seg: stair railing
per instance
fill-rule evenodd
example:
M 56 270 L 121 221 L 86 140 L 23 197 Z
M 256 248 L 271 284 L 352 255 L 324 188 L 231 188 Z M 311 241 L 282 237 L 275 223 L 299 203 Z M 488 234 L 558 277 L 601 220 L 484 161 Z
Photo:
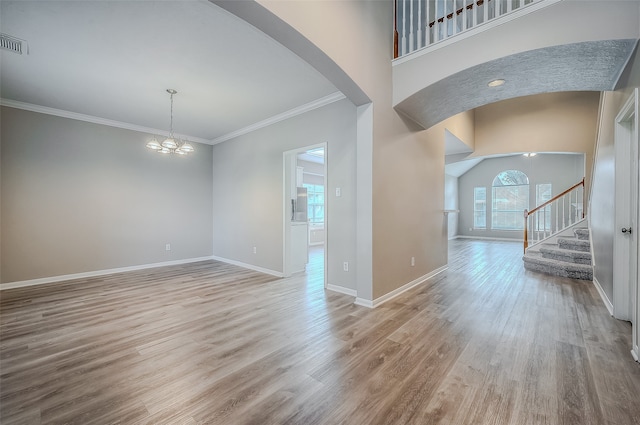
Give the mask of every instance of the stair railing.
M 394 58 L 404 55 L 438 42 L 521 8 L 542 0 L 394 0 Z
M 529 211 L 524 209 L 524 252 L 529 248 L 529 240 L 534 245 L 574 224 L 585 217 L 585 201 L 584 190 L 585 178 L 583 177 L 582 181 L 540 205 Z

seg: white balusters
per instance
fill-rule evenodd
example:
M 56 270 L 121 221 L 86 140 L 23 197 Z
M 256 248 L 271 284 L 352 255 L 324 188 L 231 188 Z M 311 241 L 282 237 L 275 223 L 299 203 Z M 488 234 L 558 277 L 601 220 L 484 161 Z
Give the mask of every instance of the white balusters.
M 555 208 L 554 208 L 556 211 L 556 225 L 553 232 L 557 232 L 560 227 L 560 225 L 558 223 L 558 211 L 560 211 L 560 209 L 558 205 L 557 204 Z
M 406 35 L 406 6 L 407 0 L 403 0 L 402 1 L 403 6 L 402 15 L 402 28 L 401 49 L 401 54 L 404 55 L 407 53 L 407 47 L 406 42 L 407 44 Z
M 409 51 L 414 51 L 414 28 L 413 24 L 414 20 L 414 13 L 413 15 L 414 7 L 414 1 L 410 1 L 410 19 L 409 40 Z
M 479 6 L 477 4 L 477 0 L 472 0 L 471 3 L 471 9 L 469 9 L 469 13 L 471 14 L 471 20 L 470 27 L 468 28 L 473 28 L 478 22 L 478 18 L 477 18 L 479 10 Z
M 554 197 L 547 203 L 538 206 L 529 211 L 525 210 L 524 221 L 525 219 L 526 232 L 524 233 L 525 243 L 525 250 L 539 242 L 560 232 L 584 218 L 583 204 L 584 196 L 584 179 L 565 191 Z M 555 209 L 555 224 L 552 216 Z
M 417 47 L 419 50 L 422 46 L 422 23 L 421 18 L 422 20 L 422 0 L 418 0 L 417 29 Z
M 429 25 L 431 21 L 430 14 L 430 0 L 425 0 L 426 11 L 425 12 L 425 46 L 429 46 L 431 43 L 431 32 L 430 27 Z
M 396 0 L 395 4 L 401 14 L 396 24 L 398 28 L 398 52 L 402 56 L 471 29 L 478 25 L 541 0 Z

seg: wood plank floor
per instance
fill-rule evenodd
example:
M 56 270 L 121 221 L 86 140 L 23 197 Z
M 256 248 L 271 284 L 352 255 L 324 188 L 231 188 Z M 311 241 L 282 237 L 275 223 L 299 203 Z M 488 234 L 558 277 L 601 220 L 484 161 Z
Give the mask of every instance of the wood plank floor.
M 308 274 L 282 280 L 213 261 L 120 274 L 0 292 L 0 423 L 5 424 L 303 424 L 640 424 L 640 366 L 630 358 L 630 324 L 610 318 L 591 282 L 549 277 L 523 271 L 519 243 L 451 240 L 449 270 L 373 310 L 355 306 L 352 297 L 322 290 L 322 255 L 316 252 Z

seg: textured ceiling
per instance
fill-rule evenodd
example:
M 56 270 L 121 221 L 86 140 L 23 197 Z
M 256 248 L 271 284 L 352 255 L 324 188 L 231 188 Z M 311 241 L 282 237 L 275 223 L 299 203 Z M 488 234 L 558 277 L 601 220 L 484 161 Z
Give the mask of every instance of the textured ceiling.
M 550 92 L 569 91 L 604 91 L 613 89 L 636 44 L 636 40 L 612 40 L 587 42 L 549 47 L 515 54 L 472 67 L 443 79 L 419 91 L 396 105 L 396 109 L 425 128 L 428 128 L 456 114 L 498 101 L 523 96 Z M 498 78 L 505 79 L 506 83 L 500 87 L 489 88 L 486 83 Z
M 0 5 L 0 26 L 1 32 L 28 41 L 29 54 L 19 55 L 5 51 L 0 52 L 0 93 L 3 101 L 21 102 L 138 126 L 167 131 L 169 126 L 169 96 L 165 90 L 170 87 L 179 91 L 174 100 L 174 128 L 176 133 L 203 140 L 212 140 L 316 101 L 337 92 L 335 86 L 295 54 L 244 21 L 206 1 L 15 1 L 1 0 Z

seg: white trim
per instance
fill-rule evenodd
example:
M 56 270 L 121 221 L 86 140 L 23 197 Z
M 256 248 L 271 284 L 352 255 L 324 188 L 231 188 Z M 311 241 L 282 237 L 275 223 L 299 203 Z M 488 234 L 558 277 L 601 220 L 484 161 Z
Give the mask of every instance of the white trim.
M 201 257 L 155 263 L 117 268 L 63 275 L 35 279 L 20 281 L 5 283 L 0 284 L 0 290 L 4 290 L 38 285 L 65 281 L 83 279 L 93 277 L 125 272 L 142 270 L 152 268 L 162 267 L 211 260 L 215 258 L 212 256 Z
M 418 285 L 423 283 L 429 279 L 448 269 L 448 265 L 445 265 L 398 288 L 372 301 L 356 297 L 355 304 L 358 305 L 370 308 L 374 308 L 394 298 Z
M 373 302 L 370 300 L 362 298 L 356 297 L 356 299 L 354 302 L 354 304 L 360 306 L 368 308 L 373 308 L 375 307 Z
M 636 89 L 621 108 L 614 121 L 614 130 L 615 194 L 613 264 L 613 293 L 614 317 L 621 320 L 633 321 L 630 279 L 629 237 L 620 234 L 620 228 L 628 226 L 631 222 L 630 213 L 631 209 L 629 195 L 631 167 L 629 159 L 630 155 L 631 143 L 634 143 L 638 133 L 638 90 Z M 626 128 L 623 124 L 631 119 L 635 120 L 633 133 Z
M 0 105 L 34 112 L 87 122 L 135 131 L 161 136 L 169 136 L 169 132 L 165 130 L 161 130 L 129 123 L 122 122 L 74 112 L 53 108 L 17 101 L 1 98 Z M 187 139 L 190 141 L 205 144 L 211 144 L 210 140 L 182 134 L 175 133 L 175 137 Z
M 542 0 L 521 7 L 517 10 L 482 23 L 470 29 L 447 38 L 443 40 L 401 56 L 391 62 L 393 67 L 397 65 L 440 49 L 467 38 L 471 37 L 519 18 L 528 14 L 562 1 L 563 0 Z
M 633 358 L 636 362 L 639 362 L 639 347 L 637 346 L 633 346 L 635 347 L 631 350 L 631 354 Z
M 336 92 L 329 95 L 279 114 L 227 134 L 211 140 L 207 142 L 214 145 L 254 131 L 302 114 L 327 105 L 346 98 L 344 94 L 340 92 Z
M 610 315 L 613 316 L 613 305 L 611 301 L 609 299 L 594 274 L 593 279 L 593 283 L 597 290 L 605 306 L 609 312 Z
M 254 265 L 234 260 L 216 256 L 210 257 L 214 260 L 241 267 L 263 273 L 271 275 L 282 278 L 284 273 L 273 270 Z
M 588 216 L 591 209 L 591 201 L 593 193 L 593 181 L 595 173 L 596 158 L 598 158 L 599 148 L 600 150 L 600 144 L 599 142 L 601 138 L 604 138 L 603 134 L 604 111 L 604 107 L 606 92 L 601 92 L 599 99 L 598 114 L 596 124 L 596 130 L 594 147 L 593 154 L 592 158 L 593 158 L 590 177 L 589 186 L 589 194 L 588 201 L 587 214 Z M 586 157 L 585 159 L 585 167 L 586 165 Z
M 342 92 L 336 92 L 326 96 L 269 118 L 246 127 L 211 140 L 182 134 L 175 133 L 175 136 L 194 142 L 212 145 L 237 137 L 268 126 L 341 100 L 347 98 Z M 119 128 L 162 136 L 170 136 L 167 131 L 98 117 L 54 108 L 27 103 L 8 99 L 0 98 L 0 105 L 40 113 L 72 119 Z
M 507 238 L 490 237 L 474 236 L 461 235 L 457 235 L 456 238 L 466 239 L 487 240 L 501 241 L 514 242 L 524 242 L 523 239 Z
M 328 176 L 328 152 L 329 146 L 328 142 L 321 142 L 316 144 L 300 147 L 283 152 L 282 197 L 283 243 L 282 252 L 283 254 L 282 277 L 288 277 L 292 274 L 298 272 L 289 270 L 290 266 L 290 244 L 289 240 L 290 224 L 288 208 L 288 203 L 285 197 L 290 191 L 289 185 L 292 183 L 287 180 L 287 159 L 291 157 L 291 161 L 297 161 L 297 155 L 312 150 L 320 148 L 324 149 L 324 168 L 325 176 Z M 324 279 L 323 286 L 326 289 L 328 272 L 328 235 L 329 221 L 328 217 L 329 205 L 329 199 L 325 196 L 324 204 L 325 208 L 325 221 L 322 228 L 325 229 L 324 268 Z M 325 194 L 328 187 L 325 179 Z M 309 229 L 308 227 L 306 236 L 308 236 Z
M 331 291 L 336 292 L 347 295 L 356 297 L 358 292 L 354 289 L 344 287 L 332 284 L 327 284 L 326 289 Z

